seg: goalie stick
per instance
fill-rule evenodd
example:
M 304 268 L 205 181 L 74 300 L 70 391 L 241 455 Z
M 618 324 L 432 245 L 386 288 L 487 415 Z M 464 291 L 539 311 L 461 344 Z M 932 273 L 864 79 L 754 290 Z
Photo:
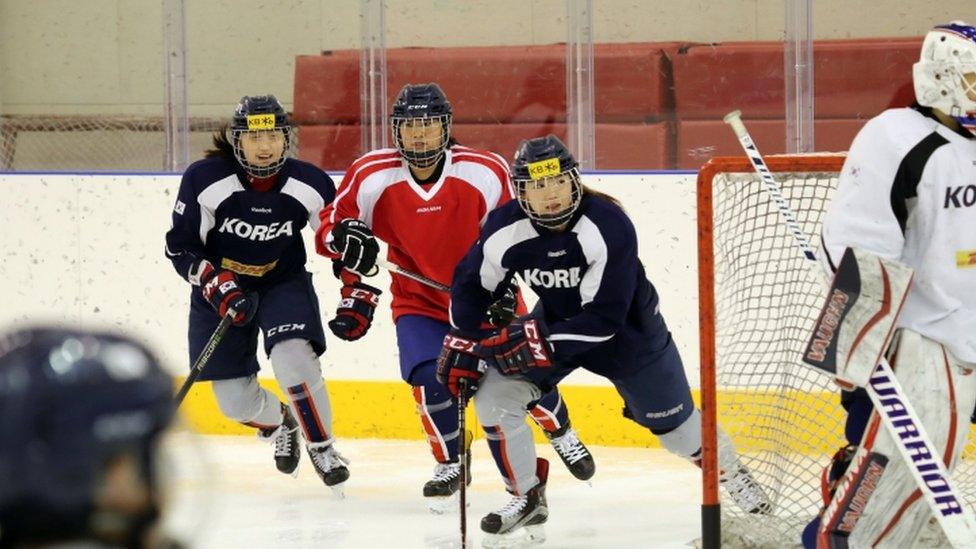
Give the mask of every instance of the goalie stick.
M 956 548 L 976 548 L 976 518 L 952 483 L 938 451 L 934 447 L 919 418 L 886 360 L 882 358 L 875 366 L 865 388 L 886 429 L 894 440 L 902 457 L 949 541 Z M 774 200 L 787 227 L 793 235 L 812 275 L 821 281 L 825 280 L 814 251 L 764 161 L 741 119 L 741 111 L 735 110 L 726 115 L 724 121 L 731 126 L 766 190 Z M 893 422 L 898 419 L 899 428 Z

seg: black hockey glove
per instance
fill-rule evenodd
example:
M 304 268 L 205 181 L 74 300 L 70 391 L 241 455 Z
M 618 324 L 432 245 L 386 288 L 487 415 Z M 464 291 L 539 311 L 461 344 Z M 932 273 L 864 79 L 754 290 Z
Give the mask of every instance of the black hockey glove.
M 332 229 L 332 239 L 331 246 L 332 250 L 340 255 L 340 261 L 346 269 L 363 276 L 374 276 L 377 270 L 376 261 L 379 251 L 379 245 L 369 227 L 359 219 L 344 219 Z
M 518 303 L 518 294 L 519 288 L 517 280 L 513 277 L 510 282 L 504 293 L 500 298 L 490 305 L 486 314 L 486 319 L 489 324 L 495 327 L 500 328 L 505 327 L 516 318 L 516 310 Z
M 374 287 L 358 282 L 354 282 L 341 287 L 341 298 L 338 305 L 335 318 L 328 322 L 329 329 L 338 337 L 347 341 L 355 341 L 364 336 L 370 327 L 378 301 L 382 291 Z
M 544 368 L 553 366 L 552 348 L 547 340 L 544 326 L 540 320 L 528 316 L 524 316 L 517 319 L 501 330 L 496 335 L 485 339 L 480 342 L 481 350 L 485 360 L 490 366 L 494 366 L 502 373 L 508 375 L 519 373 L 525 373 L 534 368 Z
M 476 338 L 466 337 L 460 330 L 452 329 L 444 338 L 443 345 L 437 360 L 436 377 L 438 381 L 447 388 L 454 397 L 460 397 L 460 384 L 465 383 L 465 398 L 470 397 L 476 390 L 479 382 L 485 371 L 485 367 L 480 355 Z

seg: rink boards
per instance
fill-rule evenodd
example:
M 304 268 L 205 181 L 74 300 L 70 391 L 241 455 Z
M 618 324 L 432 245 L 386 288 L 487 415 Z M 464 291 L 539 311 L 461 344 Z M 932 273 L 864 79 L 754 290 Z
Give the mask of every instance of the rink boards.
M 179 175 L 144 175 L 0 174 L 0 214 L 7 224 L 0 236 L 4 259 L 0 264 L 0 277 L 5 283 L 0 328 L 45 321 L 124 330 L 152 346 L 175 376 L 184 375 L 189 363 L 186 334 L 189 288 L 164 257 L 164 239 L 179 183 Z M 692 388 L 698 386 L 698 323 L 694 173 L 644 173 L 587 175 L 587 183 L 620 199 L 637 227 L 642 262 L 661 295 L 661 307 L 680 350 Z M 400 379 L 393 327 L 385 292 L 370 334 L 355 344 L 330 337 L 323 364 L 334 412 L 336 434 L 347 437 L 422 438 L 411 393 Z M 621 417 L 622 401 L 606 380 L 580 370 L 561 384 L 575 424 L 588 443 L 627 446 L 651 446 L 656 444 L 644 429 Z M 184 406 L 188 421 L 204 433 L 243 433 L 249 430 L 221 417 L 206 383 L 193 390 Z M 331 316 L 340 289 L 327 261 L 310 251 L 309 270 L 313 272 L 322 310 Z M 373 284 L 386 289 L 389 274 L 381 272 Z M 817 429 L 819 425 L 783 425 L 788 429 Z M 262 382 L 277 390 L 274 380 L 262 376 Z M 814 400 L 832 399 L 832 395 L 810 395 Z M 269 366 L 261 374 L 270 376 Z

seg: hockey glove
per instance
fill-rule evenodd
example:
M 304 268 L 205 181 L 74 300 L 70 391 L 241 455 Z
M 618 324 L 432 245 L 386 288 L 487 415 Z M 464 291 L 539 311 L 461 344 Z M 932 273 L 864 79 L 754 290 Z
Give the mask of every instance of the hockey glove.
M 485 360 L 490 366 L 494 366 L 503 374 L 527 373 L 529 369 L 551 367 L 553 363 L 551 346 L 545 337 L 543 324 L 537 319 L 526 316 L 515 320 L 507 327 L 499 331 L 497 335 L 484 339 L 480 343 Z
M 346 269 L 363 276 L 374 276 L 377 270 L 376 262 L 379 251 L 379 245 L 369 227 L 359 219 L 344 219 L 333 228 L 331 246 L 332 250 L 340 255 L 340 261 Z
M 516 318 L 516 310 L 518 303 L 518 295 L 519 287 L 516 280 L 512 278 L 502 297 L 490 305 L 486 314 L 486 319 L 489 324 L 495 327 L 500 328 L 505 327 Z
M 231 323 L 237 326 L 246 325 L 254 316 L 257 310 L 256 296 L 247 296 L 240 287 L 236 276 L 233 272 L 226 270 L 215 270 L 211 269 L 202 273 L 200 278 L 202 295 L 217 312 L 220 317 L 225 317 L 231 308 L 235 313 Z
M 471 338 L 465 337 L 459 330 L 453 329 L 444 338 L 443 345 L 437 360 L 436 376 L 439 383 L 447 387 L 450 393 L 456 397 L 460 397 L 460 380 L 466 380 L 466 398 L 476 391 L 480 379 L 484 373 L 485 366 L 479 353 L 477 341 Z
M 338 305 L 335 318 L 328 322 L 329 329 L 338 337 L 347 341 L 356 341 L 365 335 L 371 325 L 376 307 L 383 291 L 360 282 L 354 282 L 341 287 L 341 298 Z

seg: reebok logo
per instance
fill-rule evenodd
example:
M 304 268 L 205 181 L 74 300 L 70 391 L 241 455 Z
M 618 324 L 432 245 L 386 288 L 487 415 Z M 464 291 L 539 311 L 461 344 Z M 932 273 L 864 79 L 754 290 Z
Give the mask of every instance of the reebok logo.
M 525 269 L 521 274 L 524 281 L 532 287 L 557 288 L 565 288 L 578 287 L 581 281 L 580 267 L 573 267 L 569 269 L 556 269 L 548 271 L 536 268 L 532 269 Z
M 251 211 L 255 213 L 264 213 L 268 214 L 272 213 L 272 209 L 270 208 L 265 208 L 251 207 Z
M 241 238 L 256 241 L 269 241 L 281 236 L 291 236 L 294 234 L 291 220 L 282 223 L 276 222 L 266 225 L 253 225 L 237 218 L 226 218 L 222 223 L 218 232 L 233 234 Z
M 557 251 L 551 251 L 547 252 L 547 257 L 553 258 L 558 257 L 560 257 L 566 255 L 566 250 L 559 250 Z
M 963 186 L 947 187 L 944 203 L 944 209 L 966 207 L 970 207 L 976 204 L 976 185 L 971 184 Z

